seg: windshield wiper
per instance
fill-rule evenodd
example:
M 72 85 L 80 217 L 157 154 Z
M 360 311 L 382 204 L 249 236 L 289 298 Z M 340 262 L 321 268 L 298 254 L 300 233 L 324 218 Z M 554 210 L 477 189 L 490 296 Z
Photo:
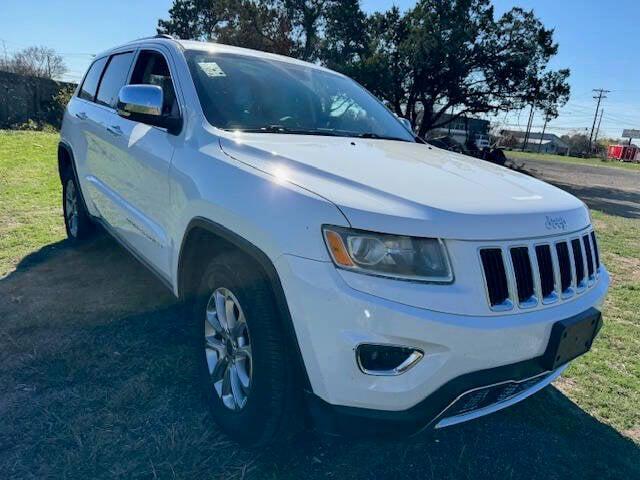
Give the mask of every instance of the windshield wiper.
M 366 132 L 362 133 L 359 133 L 355 135 L 356 137 L 361 138 L 379 139 L 399 141 L 408 142 L 409 140 L 398 137 L 380 135 L 372 132 Z
M 288 127 L 281 125 L 274 124 L 272 125 L 267 125 L 262 127 L 248 128 L 232 128 L 227 130 L 232 131 L 237 131 L 251 133 L 271 133 L 286 134 L 307 135 L 330 136 L 338 136 L 337 134 L 331 131 L 314 129 L 306 129 L 302 128 Z
M 309 129 L 293 127 L 288 127 L 277 124 L 272 124 L 260 127 L 240 128 L 229 128 L 228 131 L 237 131 L 249 133 L 269 133 L 284 134 L 305 135 L 328 136 L 367 138 L 411 142 L 410 140 L 405 139 L 398 137 L 381 135 L 371 132 L 365 132 L 361 133 L 343 130 L 329 129 Z

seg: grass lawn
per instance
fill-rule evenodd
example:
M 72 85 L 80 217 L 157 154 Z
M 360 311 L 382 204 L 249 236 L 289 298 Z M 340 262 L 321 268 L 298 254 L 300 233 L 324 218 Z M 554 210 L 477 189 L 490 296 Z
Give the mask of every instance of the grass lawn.
M 179 315 L 173 297 L 138 263 L 105 236 L 82 246 L 67 246 L 64 233 L 56 158 L 57 134 L 0 131 L 0 365 L 0 478 L 243 478 L 253 471 L 251 478 L 515 478 L 640 478 L 640 221 L 592 211 L 603 261 L 611 272 L 613 283 L 605 306 L 605 325 L 591 352 L 577 359 L 555 384 L 559 391 L 550 387 L 519 405 L 459 427 L 439 430 L 432 434 L 393 442 L 372 437 L 361 441 L 317 438 L 307 434 L 291 447 L 260 452 L 241 449 L 218 433 L 199 402 L 191 372 L 195 355 L 189 345 L 192 340 Z M 25 257 L 37 251 L 17 271 L 13 270 Z
M 636 163 L 622 162 L 613 160 L 609 161 L 603 161 L 600 157 L 586 158 L 580 158 L 550 154 L 536 153 L 516 151 L 511 151 L 505 150 L 505 154 L 509 159 L 518 160 L 547 160 L 565 163 L 586 165 L 600 167 L 609 167 L 636 171 L 640 172 L 640 163 Z
M 562 377 L 559 387 L 582 408 L 640 443 L 640 220 L 610 216 L 597 211 L 592 211 L 593 218 L 603 259 L 612 277 L 612 286 L 605 304 L 604 317 L 605 325 L 591 352 L 572 364 Z
M 19 260 L 29 253 L 47 244 L 58 241 L 65 237 L 64 225 L 62 221 L 61 188 L 57 170 L 56 154 L 59 135 L 50 133 L 30 132 L 13 132 L 0 130 L 0 277 L 15 266 Z

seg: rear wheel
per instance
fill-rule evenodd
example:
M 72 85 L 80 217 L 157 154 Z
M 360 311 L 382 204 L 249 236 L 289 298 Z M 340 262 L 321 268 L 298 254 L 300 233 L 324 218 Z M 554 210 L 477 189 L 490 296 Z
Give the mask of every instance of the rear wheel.
M 81 241 L 89 237 L 93 232 L 93 225 L 81 198 L 78 186 L 72 173 L 67 169 L 64 173 L 62 178 L 63 190 L 63 208 L 65 227 L 68 238 L 72 241 Z
M 211 261 L 202 279 L 192 315 L 197 332 L 201 370 L 201 381 L 206 399 L 215 420 L 225 433 L 237 441 L 246 445 L 257 446 L 288 438 L 297 428 L 299 418 L 294 373 L 269 282 L 258 268 L 241 255 L 230 252 Z

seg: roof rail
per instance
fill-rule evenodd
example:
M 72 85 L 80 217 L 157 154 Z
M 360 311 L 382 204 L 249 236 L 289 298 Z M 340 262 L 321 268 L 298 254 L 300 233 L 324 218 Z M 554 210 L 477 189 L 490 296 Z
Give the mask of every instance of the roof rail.
M 162 33 L 163 34 L 157 34 L 152 36 L 142 37 L 135 40 L 134 41 L 146 40 L 151 39 L 163 39 L 176 40 L 176 38 L 171 35 Z

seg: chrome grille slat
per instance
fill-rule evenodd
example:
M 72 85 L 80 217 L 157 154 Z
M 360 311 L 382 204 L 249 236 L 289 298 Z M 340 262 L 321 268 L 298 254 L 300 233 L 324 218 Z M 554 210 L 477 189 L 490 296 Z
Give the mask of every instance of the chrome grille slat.
M 581 240 L 579 238 L 575 238 L 571 240 L 571 250 L 573 254 L 575 271 L 576 285 L 578 290 L 583 290 L 586 286 L 586 273 L 584 253 Z
M 505 264 L 501 249 L 491 248 L 487 248 L 480 252 L 485 278 L 485 284 L 487 287 L 487 293 L 491 307 L 497 309 L 503 308 L 510 297 Z
M 585 251 L 587 267 L 588 277 L 589 275 L 589 281 L 593 281 L 595 278 L 595 267 L 594 265 L 595 261 L 593 257 L 593 253 L 589 234 L 587 234 L 582 237 L 582 241 Z
M 540 295 L 543 300 L 543 303 L 551 303 L 557 299 L 554 266 L 550 245 L 546 244 L 535 245 L 536 261 L 540 286 Z
M 562 295 L 567 296 L 573 293 L 572 287 L 574 286 L 575 273 L 574 271 L 572 257 L 567 241 L 562 241 L 555 244 L 555 250 L 559 266 L 560 284 L 560 290 Z
M 538 303 L 535 297 L 533 272 L 528 247 L 512 247 L 510 250 L 510 256 L 512 263 L 518 302 L 522 308 L 530 308 Z
M 599 252 L 594 230 L 593 232 L 592 230 L 591 234 L 591 239 L 594 252 L 596 271 L 600 269 L 600 263 Z
M 496 311 L 533 308 L 540 304 L 545 305 L 566 300 L 576 294 L 580 294 L 597 282 L 600 263 L 594 232 L 590 229 L 577 235 L 550 241 L 540 240 L 532 240 L 527 242 L 483 247 L 479 249 L 482 270 L 490 309 Z

